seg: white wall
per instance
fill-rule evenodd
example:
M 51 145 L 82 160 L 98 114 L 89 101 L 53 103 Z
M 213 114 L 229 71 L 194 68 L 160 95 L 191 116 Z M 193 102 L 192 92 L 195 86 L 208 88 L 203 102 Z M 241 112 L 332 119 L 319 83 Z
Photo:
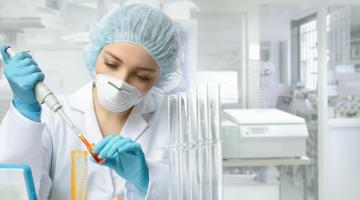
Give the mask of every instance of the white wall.
M 273 5 L 271 6 L 262 6 L 260 9 L 260 37 L 261 41 L 279 41 L 288 40 L 290 37 L 290 22 L 293 12 L 299 9 L 297 6 L 290 5 L 292 6 L 286 5 Z M 280 13 L 279 10 L 284 11 Z
M 32 51 L 32 55 L 38 63 L 40 67 L 45 73 L 45 83 L 52 83 L 52 87 L 55 92 L 60 93 L 68 94 L 74 92 L 82 86 L 91 80 L 91 78 L 87 70 L 83 61 L 83 50 L 80 48 L 58 48 L 57 49 L 55 45 L 54 48 L 38 47 L 29 47 Z M 54 82 L 54 71 L 62 80 L 62 88 L 57 88 Z M 48 86 L 51 87 L 51 85 Z
M 360 196 L 360 156 L 359 157 L 360 147 L 359 143 L 360 139 L 360 119 L 336 119 L 329 121 L 330 131 L 328 137 L 327 149 L 328 153 L 324 164 L 328 169 L 326 184 L 326 191 L 328 194 L 329 200 L 338 200 L 342 199 L 347 200 L 358 200 Z

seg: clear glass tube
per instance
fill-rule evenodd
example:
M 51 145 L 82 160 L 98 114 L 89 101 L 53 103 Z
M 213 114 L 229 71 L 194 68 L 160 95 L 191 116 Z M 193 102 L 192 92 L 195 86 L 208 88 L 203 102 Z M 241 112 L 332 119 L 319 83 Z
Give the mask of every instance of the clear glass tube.
M 198 107 L 197 111 L 198 123 L 198 127 L 199 147 L 198 152 L 200 160 L 198 164 L 200 175 L 199 174 L 200 182 L 200 199 L 205 199 L 212 200 L 212 187 L 209 181 L 212 179 L 211 174 L 209 158 L 210 158 L 208 145 L 209 133 L 208 118 L 209 120 L 207 105 L 208 105 L 207 90 L 206 86 L 199 86 L 197 89 L 197 101 Z
M 197 123 L 197 100 L 196 91 L 190 89 L 187 93 L 187 99 L 188 119 L 189 147 L 189 178 L 190 190 L 190 194 L 189 198 L 192 200 L 196 200 L 200 199 L 200 181 L 199 183 L 200 172 L 198 166 L 199 161 L 200 161 L 198 153 L 199 145 L 199 139 Z
M 210 146 L 209 144 L 210 152 L 210 167 L 211 165 L 210 173 L 212 176 L 211 185 L 213 190 L 212 195 L 213 200 L 218 200 L 222 199 L 222 160 L 221 141 L 220 134 L 221 128 L 221 124 L 220 113 L 221 109 L 220 92 L 218 84 L 208 84 L 207 87 L 208 100 L 209 126 L 209 134 Z
M 174 95 L 168 96 L 169 125 L 171 143 L 169 146 L 170 152 L 170 171 L 171 175 L 170 196 L 171 200 L 222 200 L 222 163 L 220 133 L 220 106 L 219 87 L 205 86 L 201 86 L 196 89 Z
M 171 200 L 180 200 L 181 198 L 181 176 L 179 168 L 178 147 L 180 143 L 179 136 L 179 106 L 178 99 L 177 95 L 170 95 L 168 98 L 168 117 L 170 136 L 170 143 L 168 148 L 166 149 L 171 152 L 170 153 L 170 177 L 171 175 L 170 184 L 170 190 L 169 195 Z
M 190 185 L 188 181 L 189 180 L 186 176 L 186 174 L 189 174 L 189 150 L 187 146 L 189 140 L 188 127 L 188 120 L 187 101 L 186 94 L 184 93 L 180 93 L 179 95 L 178 93 L 179 113 L 179 123 L 180 145 L 178 149 L 178 150 L 180 161 L 180 165 L 181 181 L 180 179 L 181 185 L 181 200 L 185 200 L 189 199 L 190 191 Z

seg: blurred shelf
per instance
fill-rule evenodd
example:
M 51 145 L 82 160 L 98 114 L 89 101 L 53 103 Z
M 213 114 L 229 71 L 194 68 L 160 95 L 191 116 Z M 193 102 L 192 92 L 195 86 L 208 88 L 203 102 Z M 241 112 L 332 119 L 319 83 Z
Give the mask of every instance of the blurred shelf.
M 310 158 L 305 156 L 304 157 L 294 158 L 267 158 L 257 159 L 259 158 L 251 159 L 224 159 L 223 162 L 223 167 L 247 167 L 268 166 L 278 166 L 299 165 L 311 165 L 312 163 Z
M 333 118 L 335 119 L 330 119 L 328 120 L 330 129 L 331 128 L 356 128 L 360 127 L 360 118 Z
M 22 30 L 28 28 L 45 28 L 45 26 L 41 23 L 41 19 L 37 17 L 28 17 L 24 18 L 0 18 L 0 26 L 2 31 L 11 30 Z

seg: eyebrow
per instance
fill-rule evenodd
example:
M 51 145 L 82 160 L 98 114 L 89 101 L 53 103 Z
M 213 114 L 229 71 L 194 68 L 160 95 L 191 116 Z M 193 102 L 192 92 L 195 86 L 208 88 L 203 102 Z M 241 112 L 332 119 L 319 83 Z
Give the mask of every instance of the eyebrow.
M 156 70 L 148 68 L 141 67 L 137 66 L 136 69 L 146 71 L 153 72 L 157 71 Z
M 106 51 L 104 52 L 111 56 L 115 59 L 120 62 L 122 62 L 122 60 L 121 59 L 110 52 L 108 51 Z
M 136 69 L 139 70 L 145 71 L 154 72 L 157 70 L 149 68 L 148 68 L 137 66 L 136 65 Z M 122 61 L 121 59 L 110 52 L 108 51 L 106 51 L 104 52 L 111 56 L 115 59 L 120 62 L 122 62 Z

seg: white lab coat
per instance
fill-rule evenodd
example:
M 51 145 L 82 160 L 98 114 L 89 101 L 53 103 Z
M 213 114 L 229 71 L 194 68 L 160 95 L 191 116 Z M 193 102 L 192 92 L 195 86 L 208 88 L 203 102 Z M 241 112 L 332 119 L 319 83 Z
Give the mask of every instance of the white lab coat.
M 12 98 L 12 94 L 11 89 L 8 82 L 5 77 L 2 73 L 0 67 L 0 123 L 3 117 L 4 117 L 6 113 L 9 108 L 10 103 Z
M 40 200 L 49 198 L 57 200 L 63 200 L 70 199 L 70 183 L 71 150 L 87 150 L 79 139 L 64 123 L 58 115 L 54 113 L 46 106 L 42 107 L 41 124 L 23 117 L 12 105 L 0 125 L 0 164 L 26 164 L 31 167 L 38 196 Z M 144 97 L 143 101 L 134 107 L 120 134 L 125 137 L 135 140 L 140 143 L 145 154 L 149 169 L 150 183 L 145 199 L 168 200 L 169 175 L 168 153 L 158 148 L 168 144 L 167 111 L 166 95 L 154 89 Z M 122 194 L 129 200 L 144 199 L 133 184 L 124 180 L 108 167 L 99 165 L 88 160 L 88 200 L 110 200 L 115 196 Z M 93 81 L 73 94 L 68 96 L 59 97 L 65 111 L 80 129 L 88 140 L 95 143 L 103 139 L 96 118 L 93 105 L 92 94 Z

